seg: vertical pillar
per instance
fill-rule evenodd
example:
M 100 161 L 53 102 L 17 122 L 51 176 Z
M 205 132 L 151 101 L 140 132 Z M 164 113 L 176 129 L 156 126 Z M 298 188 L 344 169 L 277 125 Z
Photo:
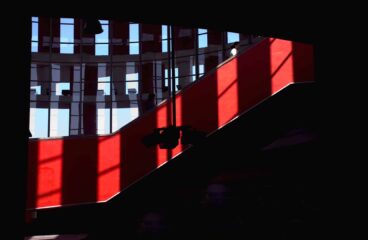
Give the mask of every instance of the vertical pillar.
M 97 87 L 97 83 L 98 69 L 96 64 L 86 63 L 84 70 L 84 84 L 84 95 L 85 97 L 83 101 L 83 126 L 84 134 L 88 135 L 91 134 L 96 134 L 97 130 L 96 99 Z M 83 33 L 83 37 L 82 42 L 83 42 L 82 51 L 83 56 L 95 56 L 95 35 L 91 34 L 87 34 Z

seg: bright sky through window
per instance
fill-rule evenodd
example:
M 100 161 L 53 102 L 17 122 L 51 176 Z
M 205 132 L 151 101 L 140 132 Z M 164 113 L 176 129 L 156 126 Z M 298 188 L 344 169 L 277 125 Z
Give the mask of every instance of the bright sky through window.
M 238 42 L 240 38 L 239 37 L 239 33 L 229 32 L 227 32 L 227 37 L 228 41 L 227 42 L 229 43 Z

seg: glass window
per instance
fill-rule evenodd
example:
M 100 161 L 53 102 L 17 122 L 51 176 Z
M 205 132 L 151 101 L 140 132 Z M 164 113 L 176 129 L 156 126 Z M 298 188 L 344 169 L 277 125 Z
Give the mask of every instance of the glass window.
M 137 81 L 138 79 L 138 73 L 128 73 L 130 74 L 126 74 L 126 81 Z
M 177 68 L 175 68 L 175 80 L 176 90 L 179 90 L 177 86 L 179 75 L 179 69 Z M 168 79 L 168 69 L 165 69 L 165 74 L 164 72 L 165 78 L 165 86 L 167 87 L 169 86 Z M 171 72 L 170 71 L 170 76 L 172 76 Z
M 196 69 L 195 71 L 196 67 L 194 64 L 192 67 L 192 81 L 195 81 L 196 79 Z
M 95 45 L 95 55 L 98 56 L 109 55 L 109 28 L 108 21 L 106 20 L 100 20 L 101 26 L 103 30 L 103 32 L 95 35 L 96 44 Z
M 164 40 L 168 38 L 167 32 L 168 26 L 166 25 L 162 25 L 162 30 L 161 39 Z
M 74 52 L 74 45 L 73 43 L 69 44 L 61 43 L 60 46 L 60 53 L 67 54 L 73 54 Z
M 199 28 L 198 30 L 198 34 L 203 34 L 207 33 L 207 29 L 203 29 Z
M 74 25 L 66 24 L 61 24 L 60 29 L 60 42 L 65 43 L 73 43 L 74 41 Z
M 60 23 L 61 23 L 60 26 L 60 53 L 67 54 L 73 54 L 74 52 L 74 19 L 72 18 L 61 18 Z
M 96 43 L 109 43 L 109 25 L 107 24 L 102 24 L 101 26 L 103 30 L 103 32 L 99 34 L 97 34 L 95 35 Z
M 36 22 L 32 22 L 32 41 L 38 41 L 38 21 L 34 21 Z
M 199 66 L 199 77 L 202 77 L 204 73 L 204 66 L 205 65 L 201 64 Z
M 133 120 L 138 117 L 138 108 L 114 108 L 113 111 L 112 115 L 113 119 L 112 118 L 113 129 L 111 130 L 116 131 L 127 124 Z
M 198 47 L 200 48 L 204 48 L 208 46 L 208 39 L 207 34 L 201 34 L 203 35 L 199 35 L 198 38 Z
M 130 43 L 129 46 L 129 53 L 130 55 L 134 55 L 139 54 L 139 43 Z
M 68 82 L 63 82 L 59 83 L 56 83 L 56 94 L 57 96 L 61 96 L 62 94 L 62 90 L 70 90 L 70 83 Z
M 227 32 L 227 43 L 229 43 L 238 42 L 239 40 L 239 33 L 231 32 Z
M 52 137 L 69 136 L 69 109 L 60 109 L 54 108 L 56 109 L 50 109 L 50 119 L 51 117 L 50 126 L 50 136 Z
M 48 137 L 48 109 L 46 108 L 30 108 L 30 124 L 29 128 L 31 132 L 33 138 L 44 138 Z
M 125 81 L 126 88 L 125 86 L 126 91 L 125 94 L 134 93 L 139 93 L 139 76 L 137 67 L 134 63 L 130 62 L 126 64 L 126 72 L 127 72 L 125 76 L 126 82 Z
M 103 90 L 105 96 L 106 95 L 110 95 L 110 76 L 105 76 L 107 77 L 99 77 L 98 80 L 98 90 Z
M 40 95 L 41 93 L 41 86 L 39 85 L 37 86 L 31 86 L 31 89 L 34 90 L 35 94 L 36 95 Z
M 38 42 L 32 42 L 31 49 L 32 52 L 38 52 Z
M 31 51 L 34 52 L 38 52 L 38 17 L 32 17 L 32 37 L 31 42 L 32 40 L 31 47 Z
M 110 133 L 110 109 L 106 108 L 99 108 L 97 112 L 97 134 L 106 134 Z
M 162 51 L 163 53 L 168 52 L 168 41 L 166 40 L 162 40 Z
M 101 25 L 105 25 L 109 24 L 109 20 L 99 20 L 101 24 Z
M 137 24 L 131 23 L 129 26 L 129 41 L 132 42 L 138 42 L 139 40 L 139 24 Z
M 126 84 L 126 94 L 133 93 L 134 95 L 134 93 L 136 94 L 140 91 L 138 91 L 139 89 L 139 85 L 138 81 L 127 81 Z
M 105 56 L 109 55 L 109 44 L 100 44 L 96 43 L 95 48 L 95 55 L 98 56 Z
M 60 21 L 61 24 L 74 24 L 74 18 L 61 18 Z

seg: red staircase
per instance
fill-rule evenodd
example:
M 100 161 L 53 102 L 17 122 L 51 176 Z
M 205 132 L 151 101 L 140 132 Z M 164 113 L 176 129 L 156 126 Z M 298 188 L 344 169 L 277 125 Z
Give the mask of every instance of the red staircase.
M 154 129 L 168 126 L 170 114 L 169 106 L 165 101 L 152 111 L 138 118 L 115 133 L 108 136 L 86 136 L 51 139 L 29 140 L 28 195 L 28 208 L 32 209 L 37 208 L 56 207 L 74 204 L 103 202 L 108 200 L 129 186 L 185 150 L 186 146 L 179 144 L 175 149 L 169 150 L 157 147 L 147 148 L 142 142 L 142 138 Z M 197 129 L 208 133 L 213 132 L 225 125 L 244 112 L 287 86 L 296 82 L 308 82 L 314 80 L 313 57 L 313 48 L 309 45 L 284 40 L 267 38 L 236 57 L 229 60 L 198 81 L 179 92 L 176 97 L 177 109 L 176 116 L 178 125 L 189 125 Z

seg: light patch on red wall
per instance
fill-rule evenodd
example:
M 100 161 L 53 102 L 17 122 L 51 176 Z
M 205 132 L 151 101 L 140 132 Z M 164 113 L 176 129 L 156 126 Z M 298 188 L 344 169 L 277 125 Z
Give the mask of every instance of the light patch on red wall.
M 177 95 L 176 98 L 176 122 L 177 126 L 182 126 L 182 97 L 179 95 Z M 180 139 L 179 142 L 178 146 L 171 150 L 171 156 L 173 157 L 182 152 L 183 148 L 183 147 L 180 142 Z
M 37 207 L 56 206 L 61 204 L 62 174 L 62 155 L 63 147 L 62 145 L 63 141 L 59 140 L 49 140 L 47 141 L 40 141 L 39 144 L 38 165 L 37 204 L 36 202 Z
M 98 159 L 97 157 L 98 165 L 98 170 L 97 189 L 97 201 L 104 201 L 115 194 L 115 193 L 119 192 L 120 188 L 120 136 L 117 134 L 109 137 L 100 137 L 98 143 Z
M 217 71 L 217 86 L 218 108 L 218 128 L 224 125 L 228 122 L 233 118 L 238 115 L 238 78 L 237 59 L 233 59 L 233 60 L 222 67 L 221 71 Z
M 272 94 L 282 89 L 288 84 L 293 82 L 293 76 L 294 78 L 293 70 L 292 47 L 292 42 L 284 40 L 276 39 L 270 39 L 270 62 L 271 84 L 271 88 Z
M 156 113 L 156 127 L 159 128 L 167 127 L 169 124 L 169 118 L 167 104 L 164 104 L 160 106 Z M 168 150 L 166 149 L 160 149 L 158 144 L 156 147 L 156 166 L 159 166 L 167 161 L 168 154 Z

